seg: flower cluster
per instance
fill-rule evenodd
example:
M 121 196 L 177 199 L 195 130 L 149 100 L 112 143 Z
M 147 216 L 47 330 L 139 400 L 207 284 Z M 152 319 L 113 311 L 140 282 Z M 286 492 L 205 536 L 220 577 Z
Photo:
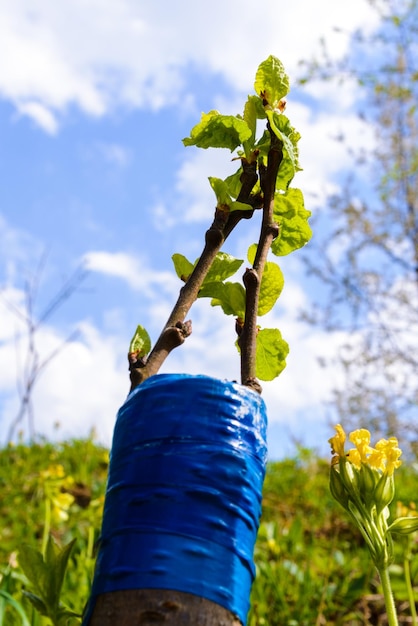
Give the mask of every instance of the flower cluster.
M 329 440 L 332 450 L 335 455 L 333 459 L 333 463 L 338 463 L 340 457 L 346 456 L 353 465 L 360 469 L 362 464 L 368 464 L 372 469 L 380 470 L 388 475 L 393 475 L 394 470 L 402 464 L 399 458 L 402 452 L 398 446 L 398 441 L 396 437 L 392 437 L 387 440 L 383 438 L 377 442 L 374 448 L 370 446 L 371 435 L 369 431 L 365 429 L 359 429 L 353 432 L 349 435 L 349 439 L 356 447 L 351 449 L 345 454 L 344 446 L 346 435 L 341 425 L 338 424 L 335 428 L 337 434 Z
M 399 518 L 389 525 L 389 505 L 395 496 L 394 470 L 401 465 L 400 457 L 402 452 L 395 437 L 378 441 L 373 448 L 370 444 L 371 438 L 370 432 L 365 429 L 355 430 L 348 437 L 355 447 L 345 452 L 346 434 L 341 425 L 336 425 L 336 435 L 329 440 L 333 455 L 331 463 L 330 486 L 333 497 L 343 506 L 361 532 L 370 550 L 373 560 L 378 568 L 387 567 L 393 558 L 391 532 L 411 532 L 411 518 Z M 412 525 L 416 525 L 416 518 Z
M 41 481 L 45 497 L 50 507 L 52 520 L 56 523 L 68 520 L 68 510 L 74 501 L 74 496 L 68 492 L 73 486 L 74 480 L 70 477 L 65 475 L 64 467 L 59 464 L 51 465 L 45 470 L 40 472 Z

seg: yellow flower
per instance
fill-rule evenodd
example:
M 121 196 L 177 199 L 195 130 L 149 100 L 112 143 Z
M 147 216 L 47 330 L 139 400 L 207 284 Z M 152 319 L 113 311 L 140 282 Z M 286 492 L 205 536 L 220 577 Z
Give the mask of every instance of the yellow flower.
M 51 499 L 51 503 L 52 505 L 51 510 L 54 521 L 59 522 L 68 520 L 69 516 L 67 512 L 70 507 L 74 502 L 74 498 L 71 494 L 67 493 L 60 493 Z
M 359 469 L 361 468 L 362 458 L 360 453 L 358 449 L 356 448 L 352 448 L 354 449 L 350 449 L 346 455 L 347 459 L 356 467 Z
M 371 436 L 367 429 L 359 429 L 350 433 L 349 440 L 356 446 L 345 453 L 344 446 L 346 436 L 341 425 L 336 425 L 336 435 L 329 440 L 333 454 L 330 473 L 330 488 L 333 496 L 351 515 L 368 545 L 373 559 L 378 568 L 386 567 L 393 561 L 393 551 L 391 539 L 391 533 L 407 534 L 418 530 L 418 516 L 400 517 L 389 526 L 388 519 L 390 515 L 389 506 L 395 495 L 394 470 L 402 464 L 399 458 L 402 453 L 395 437 L 378 441 L 375 447 L 370 446 Z
M 392 437 L 387 440 L 383 439 L 377 442 L 375 448 L 370 446 L 371 435 L 367 429 L 358 429 L 350 433 L 349 439 L 356 447 L 351 449 L 345 454 L 344 446 L 346 435 L 341 425 L 339 424 L 335 426 L 336 434 L 329 441 L 334 456 L 331 461 L 332 465 L 338 464 L 341 457 L 346 457 L 357 469 L 361 469 L 362 464 L 366 464 L 373 469 L 381 471 L 391 476 L 396 468 L 402 464 L 399 458 L 402 452 L 398 446 L 398 441 L 396 437 Z
M 53 464 L 55 465 L 50 465 L 47 470 L 45 470 L 41 471 L 41 476 L 45 479 L 57 479 L 62 478 L 65 476 L 65 472 L 64 467 L 60 464 Z
M 341 425 L 338 423 L 335 427 L 336 433 L 333 437 L 328 440 L 331 446 L 332 453 L 337 456 L 337 460 L 333 460 L 334 463 L 338 462 L 338 457 L 342 457 L 345 456 L 344 443 L 345 443 L 346 435 Z
M 386 465 L 386 456 L 384 450 L 378 449 L 372 449 L 372 450 L 368 458 L 368 464 L 374 469 L 382 471 L 385 471 Z
M 386 460 L 386 465 L 385 472 L 389 475 L 393 475 L 395 469 L 401 465 L 399 458 L 401 456 L 402 452 L 398 445 L 398 441 L 396 437 L 392 437 L 387 440 L 382 439 L 376 443 L 376 450 L 382 451 L 385 456 Z
M 355 445 L 358 452 L 360 456 L 361 462 L 366 463 L 368 459 L 368 455 L 372 450 L 370 443 L 371 436 L 369 431 L 365 429 L 359 429 L 350 433 L 349 438 L 351 442 Z
M 40 473 L 45 500 L 51 511 L 52 520 L 57 523 L 68 520 L 68 511 L 75 500 L 74 496 L 69 492 L 73 486 L 75 480 L 70 476 L 65 476 L 65 470 L 62 464 L 52 464 L 45 470 Z

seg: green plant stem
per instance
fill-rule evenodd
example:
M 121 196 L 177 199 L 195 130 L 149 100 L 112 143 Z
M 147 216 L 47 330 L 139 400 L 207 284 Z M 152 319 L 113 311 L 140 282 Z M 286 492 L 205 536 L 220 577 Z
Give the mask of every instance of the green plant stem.
M 384 567 L 380 568 L 377 568 L 381 582 L 385 601 L 386 610 L 388 621 L 388 626 L 398 626 L 398 622 L 395 604 L 391 586 L 388 567 Z
M 43 533 L 42 542 L 42 554 L 45 559 L 46 550 L 50 531 L 51 523 L 51 501 L 47 496 L 45 499 L 45 517 Z
M 404 570 L 405 580 L 407 588 L 408 597 L 412 621 L 412 626 L 418 626 L 417 614 L 416 611 L 414 593 L 411 581 L 410 560 L 407 556 L 404 560 Z
M 94 559 L 94 548 L 95 530 L 93 526 L 90 526 L 88 530 L 88 539 L 86 551 L 86 555 L 88 559 Z
M 14 608 L 21 618 L 21 622 L 22 626 L 31 626 L 31 625 L 21 604 L 15 600 L 11 594 L 5 591 L 0 589 L 0 597 L 6 605 L 8 603 Z M 5 626 L 6 622 L 4 620 L 5 611 L 1 609 L 0 614 L 0 626 Z

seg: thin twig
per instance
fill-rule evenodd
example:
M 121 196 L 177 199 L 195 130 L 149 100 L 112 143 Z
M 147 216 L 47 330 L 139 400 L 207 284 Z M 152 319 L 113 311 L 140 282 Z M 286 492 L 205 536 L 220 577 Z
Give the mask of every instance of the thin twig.
M 0 298 L 19 320 L 24 323 L 25 330 L 17 333 L 15 338 L 17 363 L 18 368 L 17 387 L 19 399 L 19 406 L 16 414 L 9 426 L 6 442 L 11 441 L 19 424 L 27 417 L 28 430 L 30 440 L 34 440 L 35 432 L 35 425 L 33 405 L 33 398 L 34 388 L 44 370 L 62 351 L 68 345 L 79 335 L 78 331 L 72 332 L 65 340 L 41 360 L 38 346 L 39 340 L 39 333 L 46 321 L 79 287 L 80 283 L 84 280 L 86 273 L 82 267 L 78 268 L 63 285 L 48 303 L 40 315 L 36 316 L 35 308 L 45 262 L 45 255 L 43 255 L 33 276 L 25 282 L 25 302 L 23 310 L 0 294 Z M 27 340 L 27 347 L 24 361 L 19 368 L 19 341 L 23 338 Z

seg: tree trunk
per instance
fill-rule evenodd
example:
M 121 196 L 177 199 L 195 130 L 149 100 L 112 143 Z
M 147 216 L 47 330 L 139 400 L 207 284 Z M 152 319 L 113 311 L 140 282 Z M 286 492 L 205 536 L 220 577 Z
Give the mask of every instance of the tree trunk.
M 159 624 L 166 626 L 241 626 L 241 621 L 228 610 L 213 602 L 191 594 L 169 590 L 139 589 L 106 593 L 99 596 L 88 626 L 155 626 Z

